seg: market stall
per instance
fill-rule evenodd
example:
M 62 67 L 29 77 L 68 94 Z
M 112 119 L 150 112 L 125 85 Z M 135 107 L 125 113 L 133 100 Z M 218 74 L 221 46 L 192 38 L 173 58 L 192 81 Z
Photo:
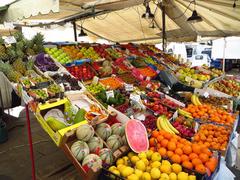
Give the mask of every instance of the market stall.
M 43 43 L 43 38 L 39 33 L 31 40 L 26 40 L 20 32 L 14 35 L 17 42 L 9 46 L 1 45 L 0 68 L 8 82 L 26 104 L 30 146 L 33 165 L 33 176 L 35 178 L 33 153 L 31 143 L 30 119 L 28 113 L 29 109 L 33 112 L 41 126 L 49 135 L 57 146 L 63 149 L 65 154 L 73 164 L 81 177 L 87 179 L 137 179 L 141 177 L 147 179 L 169 178 L 174 179 L 213 179 L 217 177 L 233 152 L 231 150 L 231 141 L 235 138 L 238 121 L 238 114 L 234 105 L 240 96 L 237 90 L 240 85 L 238 77 L 229 77 L 219 70 L 209 68 L 205 66 L 190 68 L 151 45 L 125 44 L 108 45 L 81 43 Z M 179 87 L 189 87 L 190 91 L 169 93 L 170 83 L 177 83 Z

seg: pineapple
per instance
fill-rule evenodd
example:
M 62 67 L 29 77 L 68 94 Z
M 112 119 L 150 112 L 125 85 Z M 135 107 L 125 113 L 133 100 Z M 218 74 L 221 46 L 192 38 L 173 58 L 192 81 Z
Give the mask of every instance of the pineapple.
M 44 52 L 44 46 L 43 48 L 44 39 L 43 35 L 41 33 L 37 33 L 33 38 L 32 40 L 34 44 L 32 49 L 33 49 L 36 54 L 41 53 L 39 52 Z
M 14 69 L 15 70 L 22 74 L 25 74 L 26 70 L 25 63 L 21 60 L 23 59 L 19 58 L 15 60 L 12 65 Z
M 33 59 L 29 59 L 26 63 L 26 66 L 27 70 L 32 70 L 33 69 L 34 61 Z
M 0 60 L 3 60 L 5 63 L 9 58 L 8 54 L 4 52 L 2 54 L 0 51 Z
M 7 62 L 5 63 L 2 61 L 0 61 L 0 71 L 2 71 L 5 75 L 9 72 L 14 70 L 13 69 L 11 65 Z
M 22 74 L 16 71 L 12 70 L 13 71 L 10 71 L 6 74 L 9 80 L 16 83 L 20 81 L 19 80 L 22 76 Z
M 18 31 L 19 32 L 14 33 L 14 35 L 13 35 L 17 42 L 22 41 L 24 38 L 23 33 Z

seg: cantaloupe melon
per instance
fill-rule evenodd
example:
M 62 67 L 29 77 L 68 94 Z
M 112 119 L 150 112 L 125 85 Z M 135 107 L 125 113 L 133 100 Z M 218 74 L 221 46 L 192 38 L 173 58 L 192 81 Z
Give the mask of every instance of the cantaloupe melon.
M 80 126 L 79 126 L 76 131 L 76 135 L 78 139 L 86 142 L 90 140 L 89 139 L 93 137 L 94 135 L 94 128 L 91 126 L 87 124 L 85 124 Z
M 89 148 L 87 144 L 85 142 L 81 141 L 77 141 L 73 143 L 71 147 L 71 151 L 74 157 L 77 157 L 75 158 L 79 161 L 82 161 L 83 158 L 89 154 Z
M 99 153 L 99 157 L 102 159 L 103 163 L 103 164 L 110 165 L 112 164 L 114 159 L 113 160 L 113 155 L 111 150 L 107 148 L 102 148 L 104 149 L 101 149 Z
M 120 123 L 116 123 L 111 126 L 112 132 L 112 134 L 118 135 L 122 137 L 123 136 L 125 131 L 124 130 L 124 126 Z
M 87 171 L 90 169 L 94 170 L 92 171 L 97 171 L 101 169 L 102 167 L 102 161 L 100 157 L 98 155 L 94 154 L 91 154 L 87 155 L 84 159 L 82 163 L 82 165 L 86 172 Z
M 98 125 L 97 125 L 96 129 L 96 133 L 104 140 L 106 140 L 110 135 L 111 137 L 112 132 L 111 127 L 106 123 L 102 123 Z
M 91 153 L 96 153 L 100 151 L 101 148 L 102 150 L 103 146 L 103 140 L 102 142 L 101 138 L 95 136 L 91 138 L 88 142 L 88 146 Z
M 109 147 L 113 152 L 117 150 L 117 149 L 121 147 L 122 143 L 122 140 L 120 136 L 118 135 L 111 135 L 107 140 L 107 144 Z

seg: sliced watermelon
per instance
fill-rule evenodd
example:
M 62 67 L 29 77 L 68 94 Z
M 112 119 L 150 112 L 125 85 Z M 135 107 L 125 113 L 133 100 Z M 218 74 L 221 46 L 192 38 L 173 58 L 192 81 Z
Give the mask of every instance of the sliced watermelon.
M 145 127 L 139 120 L 135 120 L 131 119 L 132 120 L 128 120 L 125 126 L 125 132 L 128 143 L 130 147 L 134 152 L 138 153 L 147 151 L 149 147 L 149 143 L 148 138 L 147 131 Z

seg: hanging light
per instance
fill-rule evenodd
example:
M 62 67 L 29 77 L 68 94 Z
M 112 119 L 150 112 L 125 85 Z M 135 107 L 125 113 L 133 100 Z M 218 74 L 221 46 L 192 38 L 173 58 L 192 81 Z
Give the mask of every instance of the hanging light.
M 79 34 L 78 33 L 78 37 L 83 37 L 88 36 L 87 33 L 86 34 L 81 26 L 81 30 Z
M 195 9 L 192 13 L 191 17 L 188 18 L 187 21 L 193 23 L 197 22 L 201 22 L 202 21 L 202 17 L 198 15 L 197 11 Z
M 150 27 L 150 28 L 155 29 L 156 27 L 155 28 L 155 23 L 153 22 Z
M 154 17 L 154 14 L 151 13 L 151 10 L 148 2 L 147 4 L 146 2 L 145 7 L 146 7 L 146 11 L 142 16 L 142 18 L 151 19 L 155 18 Z
M 192 13 L 191 17 L 188 18 L 187 21 L 192 23 L 201 22 L 202 21 L 202 17 L 198 15 L 197 11 L 196 10 L 196 6 L 195 8 L 196 4 L 196 1 L 195 0 L 193 1 L 194 5 L 194 9 Z

